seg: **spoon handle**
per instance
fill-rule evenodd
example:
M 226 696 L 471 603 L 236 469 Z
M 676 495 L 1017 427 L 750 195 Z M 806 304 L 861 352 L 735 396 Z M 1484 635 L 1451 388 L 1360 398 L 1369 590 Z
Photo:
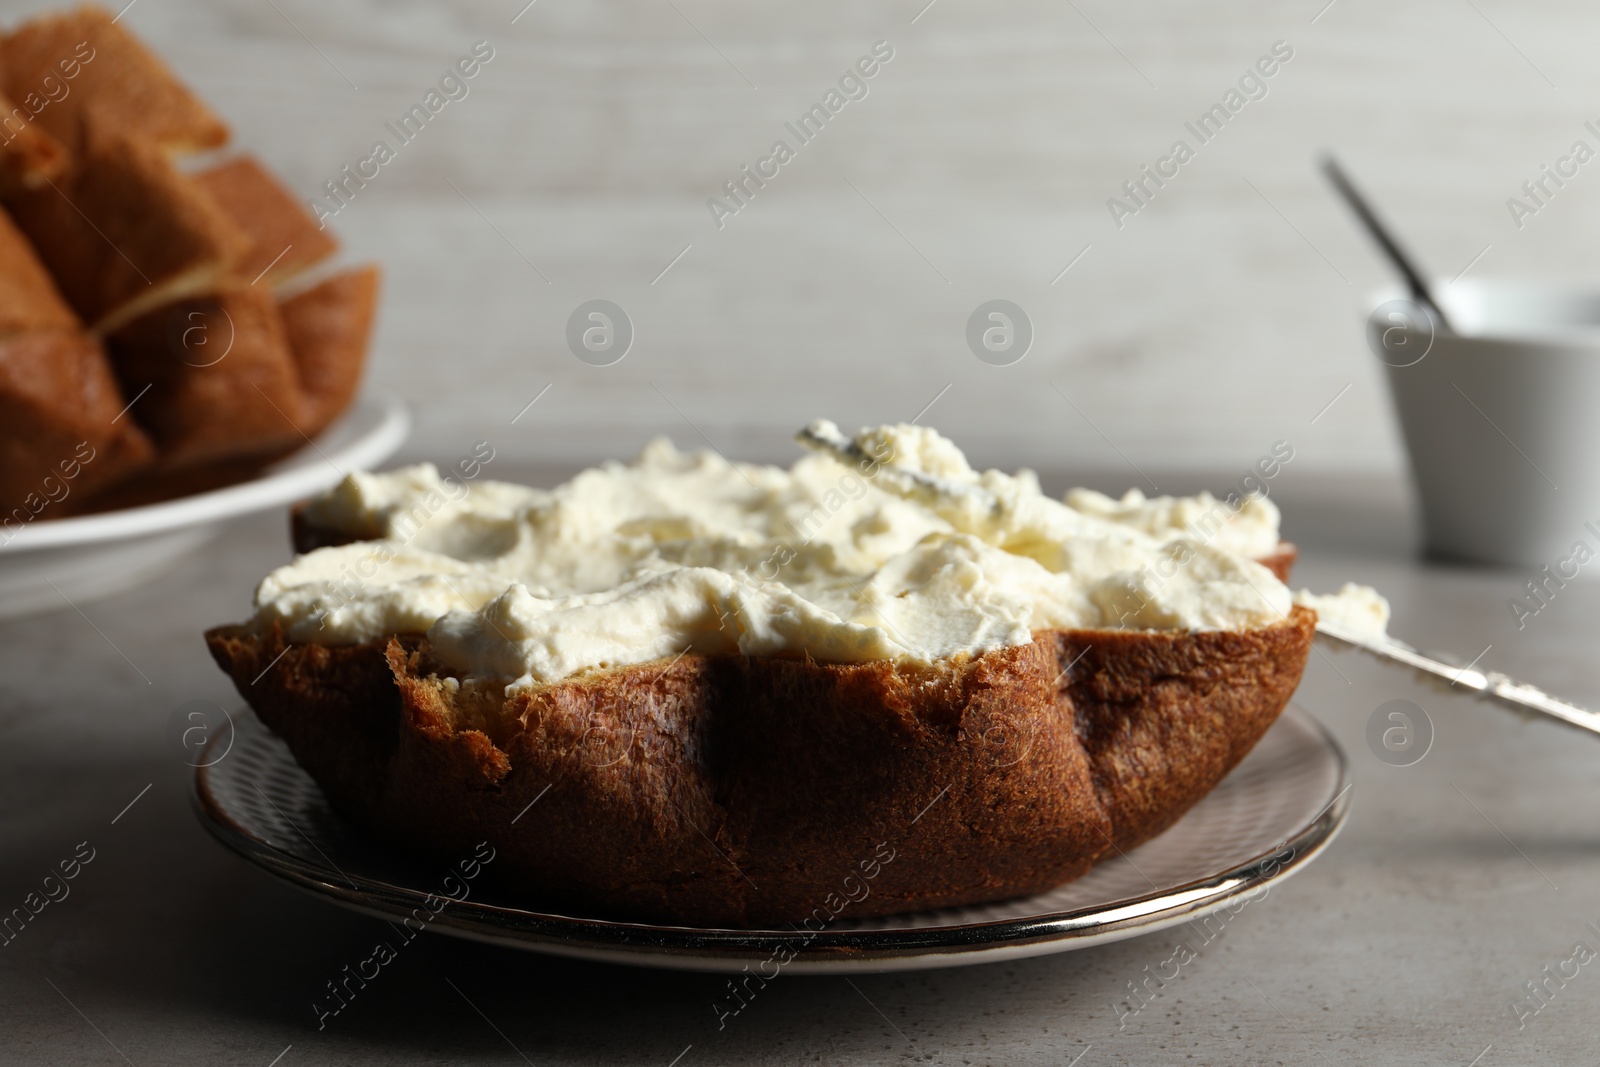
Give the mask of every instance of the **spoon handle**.
M 983 512 L 994 512 L 999 506 L 994 496 L 979 486 L 962 484 L 913 469 L 889 466 L 880 462 L 831 424 L 818 421 L 807 426 L 795 435 L 796 442 L 811 450 L 830 455 L 847 466 L 855 466 L 863 470 L 872 469 L 885 488 L 894 493 L 928 506 L 936 512 L 973 501 Z
M 1440 327 L 1447 332 L 1455 332 L 1410 256 L 1404 251 L 1389 230 L 1379 219 L 1367 199 L 1358 191 L 1332 155 L 1323 158 L 1321 166 L 1325 175 L 1393 265 L 1403 277 L 1414 300 L 1423 305 L 1435 316 Z

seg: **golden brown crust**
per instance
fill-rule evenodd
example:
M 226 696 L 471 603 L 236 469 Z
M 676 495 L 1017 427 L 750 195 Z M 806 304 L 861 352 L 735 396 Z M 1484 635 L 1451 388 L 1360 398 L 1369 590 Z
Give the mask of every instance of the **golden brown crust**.
M 38 188 L 56 179 L 64 172 L 67 161 L 66 148 L 34 121 L 32 112 L 0 91 L 0 197 L 21 189 Z
M 306 433 L 316 435 L 351 404 L 360 382 L 375 312 L 380 272 L 375 265 L 366 265 L 331 277 L 314 287 L 283 302 L 280 306 L 290 347 L 297 366 L 306 409 Z
M 6 213 L 0 210 L 0 338 L 35 330 L 76 330 L 81 328 L 78 319 L 67 305 L 53 281 L 31 246 Z
M 1297 607 L 1288 621 L 1256 632 L 1177 634 L 1041 630 L 1032 643 L 930 668 L 888 663 L 837 665 L 789 658 L 698 655 L 582 676 L 510 698 L 453 683 L 430 662 L 425 638 L 409 637 L 342 648 L 285 644 L 281 634 L 227 626 L 207 633 L 208 646 L 240 691 L 348 818 L 405 848 L 453 854 L 463 841 L 490 840 L 525 898 L 545 906 L 700 925 L 796 923 L 849 891 L 845 881 L 882 846 L 894 850 L 855 917 L 970 903 L 1041 891 L 1082 874 L 1099 858 L 1153 836 L 1187 811 L 1252 747 L 1288 701 L 1309 653 L 1315 614 Z
M 109 338 L 114 364 L 129 396 L 151 386 L 136 408 L 138 416 L 160 449 L 163 470 L 279 456 L 304 444 L 300 387 L 283 325 L 273 296 L 264 288 L 238 283 L 226 286 L 214 296 L 189 299 L 144 315 Z
M 244 155 L 194 175 L 195 181 L 252 240 L 252 250 L 234 269 L 245 282 L 275 285 L 329 258 L 339 247 L 333 237 L 321 229 L 302 204 L 254 157 Z
M 291 544 L 297 555 L 324 547 L 330 547 L 351 543 L 356 540 L 365 539 L 348 532 L 319 524 L 307 517 L 304 502 L 291 506 L 289 511 Z
M 102 8 L 85 6 L 72 11 L 32 19 L 0 39 L 0 75 L 5 93 L 31 108 L 37 105 L 37 123 L 71 146 L 83 119 L 92 112 L 98 120 L 165 151 L 180 152 L 215 148 L 227 142 L 227 126 L 175 76 L 170 69 Z
M 1281 540 L 1272 554 L 1259 558 L 1255 561 L 1268 568 L 1281 582 L 1288 583 L 1293 564 L 1297 561 L 1298 551 L 1296 544 Z
M 121 413 L 125 403 L 99 342 L 80 330 L 62 329 L 18 333 L 0 341 L 0 445 L 0 522 L 18 518 L 18 507 L 27 515 L 55 517 L 76 510 L 101 487 L 128 475 L 150 461 L 154 449 L 132 420 Z
M 74 309 L 98 333 L 107 334 L 146 312 L 186 297 L 212 291 L 250 249 L 250 240 L 190 178 L 180 173 L 160 149 L 129 137 L 114 128 L 88 125 L 66 174 L 53 185 L 15 195 L 9 205 L 20 228 L 27 235 Z
M 1257 630 L 1186 633 L 1117 632 L 1058 632 L 1058 656 L 1071 663 L 1082 654 L 1071 693 L 1080 738 L 1093 764 L 1097 791 L 1114 815 L 1116 846 L 1125 850 L 1154 837 L 1173 823 L 1231 770 L 1273 723 L 1296 689 L 1314 635 L 1315 613 L 1297 606 L 1286 623 Z
M 0 193 L 7 207 L 0 220 L 0 423 L 0 499 L 27 492 L 67 434 L 98 453 L 93 475 L 38 515 L 48 517 L 155 502 L 244 480 L 302 445 L 347 408 L 359 383 L 374 306 L 376 271 L 352 271 L 278 307 L 269 293 L 274 284 L 325 259 L 338 247 L 292 195 L 253 158 L 241 157 L 190 177 L 173 165 L 172 153 L 219 147 L 228 138 L 224 124 L 105 9 L 88 7 L 33 19 L 0 38 Z M 136 403 L 115 429 L 86 426 L 77 393 L 109 381 L 116 412 L 125 406 L 97 345 L 80 336 L 82 323 L 111 344 L 127 398 Z M 183 339 L 232 337 L 228 357 L 208 367 L 211 352 Z M 35 387 L 49 380 L 56 399 Z M 151 437 L 161 449 L 152 461 Z

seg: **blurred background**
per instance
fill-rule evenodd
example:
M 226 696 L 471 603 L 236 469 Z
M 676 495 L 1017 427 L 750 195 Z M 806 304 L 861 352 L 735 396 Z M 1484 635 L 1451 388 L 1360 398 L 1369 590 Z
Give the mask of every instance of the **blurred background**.
M 1389 275 L 1313 167 L 1317 152 L 1333 148 L 1441 279 L 1511 275 L 1600 281 L 1585 233 L 1600 221 L 1600 161 L 1584 168 L 1519 229 L 1506 201 L 1588 133 L 1600 9 L 1571 0 L 1519 6 L 1502 0 L 1286 0 L 1208 4 L 935 0 L 771 6 L 697 0 L 416 3 L 369 0 L 141 0 L 123 18 L 234 126 L 237 146 L 253 150 L 308 200 L 357 160 L 480 39 L 495 50 L 464 98 L 450 103 L 330 222 L 354 259 L 380 259 L 388 277 L 367 389 L 404 395 L 419 419 L 407 455 L 448 458 L 487 437 L 502 456 L 562 464 L 631 454 L 654 433 L 741 457 L 787 461 L 792 430 L 821 414 L 849 426 L 923 416 L 987 465 L 1126 470 L 1125 484 L 1142 484 L 1136 469 L 1241 471 L 1279 439 L 1294 446 L 1294 472 L 1400 476 L 1405 464 L 1377 363 L 1361 339 L 1368 294 Z M 721 230 L 705 202 L 782 137 L 879 40 L 894 59 Z M 564 340 L 569 314 L 595 297 L 621 305 L 637 333 L 626 359 L 605 368 L 579 362 Z M 995 297 L 1019 304 L 1036 329 L 1028 356 L 1010 367 L 982 364 L 965 343 L 967 316 Z M 1293 55 L 1208 144 L 1186 131 L 1278 42 Z M 1195 156 L 1119 229 L 1106 203 L 1183 138 Z

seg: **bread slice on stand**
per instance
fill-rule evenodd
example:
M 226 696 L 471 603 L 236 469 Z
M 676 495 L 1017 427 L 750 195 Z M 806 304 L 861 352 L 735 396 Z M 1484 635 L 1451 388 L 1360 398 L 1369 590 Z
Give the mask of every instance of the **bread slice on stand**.
M 286 187 L 256 159 L 246 154 L 195 174 L 196 184 L 250 237 L 252 248 L 233 270 L 244 281 L 274 287 L 326 260 L 338 250 L 338 242 L 323 229 Z
M 13 101 L 0 90 L 0 197 L 21 189 L 39 188 L 60 177 L 65 169 L 67 158 L 65 148 L 53 137 L 34 122 L 34 113 L 25 106 Z
M 82 6 L 70 11 L 35 17 L 0 37 L 0 84 L 7 95 L 36 109 L 37 123 L 60 140 L 71 145 L 90 110 L 98 112 L 102 121 L 131 138 L 168 153 L 186 153 L 218 148 L 228 140 L 228 127 L 157 57 L 102 7 Z
M 53 184 L 13 195 L 8 205 L 20 228 L 25 232 L 77 314 L 99 334 L 111 333 L 147 312 L 185 298 L 213 291 L 251 249 L 247 234 L 186 175 L 182 174 L 162 150 L 91 117 L 71 142 L 72 159 L 62 177 Z
M 168 67 L 101 7 L 84 7 L 30 19 L 0 37 L 0 198 L 44 270 L 7 275 L 0 261 L 0 343 L 7 345 L 1 375 L 20 409 L 10 425 L 0 422 L 0 451 L 20 465 L 6 474 L 23 493 L 37 466 L 26 457 L 45 439 L 41 419 L 78 428 L 83 400 L 68 386 L 92 368 L 105 395 L 116 399 L 118 380 L 133 408 L 119 419 L 119 447 L 104 454 L 127 456 L 129 463 L 101 462 L 95 474 L 117 475 L 93 494 L 97 507 L 125 507 L 185 495 L 255 477 L 268 464 L 303 446 L 350 405 L 358 388 L 376 301 L 376 268 L 358 268 L 288 296 L 282 287 L 333 256 L 338 247 L 290 190 L 253 157 L 241 156 L 192 172 L 174 158 L 226 144 L 228 128 Z M 33 322 L 34 308 L 58 308 L 64 317 L 52 325 Z M 100 343 L 83 335 L 84 325 L 105 342 L 119 379 L 111 380 Z M 40 278 L 50 290 L 54 304 L 36 295 Z M 37 327 L 58 332 L 13 340 Z
M 0 211 L 0 425 L 7 431 L 0 435 L 0 542 L 19 526 L 37 516 L 67 514 L 103 486 L 128 475 L 149 462 L 154 452 L 150 443 L 126 411 L 126 405 L 101 344 L 84 331 L 27 242 L 4 213 Z
M 290 348 L 297 366 L 305 407 L 305 430 L 312 435 L 320 432 L 352 402 L 360 382 L 375 315 L 380 276 L 377 266 L 367 265 L 333 275 L 313 287 L 284 300 L 280 306 Z
M 274 295 L 266 287 L 232 281 L 211 295 L 194 297 L 148 312 L 108 338 L 125 392 L 151 387 L 140 405 L 140 420 L 159 446 L 166 469 L 230 460 L 275 458 L 306 443 L 302 392 L 283 323 Z

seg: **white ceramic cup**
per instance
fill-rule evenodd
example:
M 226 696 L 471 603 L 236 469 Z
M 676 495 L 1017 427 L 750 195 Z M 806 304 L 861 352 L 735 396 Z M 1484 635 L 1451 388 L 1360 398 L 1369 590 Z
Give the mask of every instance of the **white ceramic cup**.
M 1600 292 L 1525 283 L 1485 281 L 1435 285 L 1435 293 L 1457 334 L 1433 329 L 1429 318 L 1391 292 L 1380 295 L 1368 324 L 1368 345 L 1384 362 L 1421 504 L 1426 547 L 1431 555 L 1470 561 L 1540 567 L 1571 556 L 1577 541 L 1600 548 Z

